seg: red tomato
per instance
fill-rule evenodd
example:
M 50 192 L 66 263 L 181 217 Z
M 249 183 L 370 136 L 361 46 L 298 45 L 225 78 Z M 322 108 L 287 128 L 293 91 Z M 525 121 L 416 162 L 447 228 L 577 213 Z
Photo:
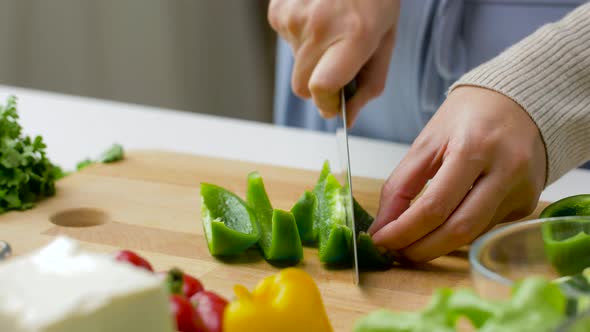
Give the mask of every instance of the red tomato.
M 170 307 L 171 313 L 175 320 L 178 331 L 187 332 L 203 332 L 203 330 L 199 329 L 196 324 L 196 313 L 193 308 L 190 302 L 184 297 L 180 295 L 170 295 L 169 300 Z
M 124 262 L 129 263 L 137 267 L 145 269 L 153 273 L 153 269 L 151 265 L 147 260 L 135 253 L 129 250 L 122 250 L 117 252 L 115 256 L 116 260 Z
M 196 313 L 196 323 L 197 327 L 204 331 L 211 332 L 222 332 L 222 326 L 224 310 L 228 303 L 228 301 L 215 293 L 208 291 L 201 291 L 191 297 L 191 302 Z
M 201 282 L 196 278 L 188 274 L 184 273 L 183 276 L 183 294 L 188 298 L 190 298 L 195 294 L 204 290 L 204 288 Z

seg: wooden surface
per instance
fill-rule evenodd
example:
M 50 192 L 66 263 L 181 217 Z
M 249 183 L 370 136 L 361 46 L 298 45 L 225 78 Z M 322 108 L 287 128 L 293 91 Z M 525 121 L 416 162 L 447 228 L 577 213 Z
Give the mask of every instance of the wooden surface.
M 110 253 L 120 248 L 134 249 L 147 257 L 158 271 L 177 266 L 201 279 L 206 287 L 231 298 L 233 285 L 239 283 L 252 289 L 261 278 L 277 272 L 279 268 L 272 266 L 263 260 L 257 250 L 253 249 L 241 256 L 221 261 L 209 255 L 200 219 L 199 182 L 208 182 L 220 185 L 244 197 L 247 173 L 257 170 L 261 173 L 273 205 L 283 209 L 290 209 L 302 192 L 312 187 L 319 176 L 316 172 L 220 159 L 151 151 L 128 153 L 125 161 L 109 165 L 95 165 L 59 181 L 57 195 L 40 203 L 32 210 L 24 212 L 12 212 L 0 216 L 0 238 L 11 244 L 16 255 L 26 253 L 47 243 L 56 235 L 63 234 L 80 240 L 86 248 Z M 421 308 L 427 303 L 434 288 L 471 286 L 466 248 L 423 265 L 405 268 L 397 267 L 385 272 L 362 273 L 361 278 L 362 287 L 353 286 L 351 270 L 327 270 L 319 263 L 316 249 L 305 248 L 304 261 L 298 266 L 309 272 L 318 283 L 333 326 L 336 331 L 350 331 L 356 318 L 378 308 L 385 307 L 395 310 L 412 310 Z M 354 178 L 353 183 L 355 198 L 373 214 L 377 208 L 381 180 Z

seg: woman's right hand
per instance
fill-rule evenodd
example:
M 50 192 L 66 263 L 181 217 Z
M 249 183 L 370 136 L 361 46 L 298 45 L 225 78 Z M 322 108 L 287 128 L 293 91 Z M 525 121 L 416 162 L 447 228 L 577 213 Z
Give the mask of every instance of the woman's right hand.
M 292 87 L 295 94 L 303 98 L 312 98 L 319 109 L 322 116 L 329 118 L 339 113 L 340 100 L 338 91 L 356 77 L 358 86 L 357 94 L 347 102 L 349 124 L 353 123 L 360 109 L 370 100 L 381 94 L 385 86 L 386 78 L 393 48 L 396 27 L 400 6 L 399 0 L 271 0 L 268 12 L 268 19 L 271 25 L 291 46 L 295 59 L 292 76 Z

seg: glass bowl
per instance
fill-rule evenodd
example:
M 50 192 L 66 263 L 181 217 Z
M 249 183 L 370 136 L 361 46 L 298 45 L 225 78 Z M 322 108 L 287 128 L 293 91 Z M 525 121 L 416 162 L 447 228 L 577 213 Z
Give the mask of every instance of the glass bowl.
M 514 282 L 520 279 L 533 276 L 540 276 L 550 279 L 554 279 L 562 276 L 554 266 L 561 266 L 556 261 L 555 255 L 549 256 L 544 243 L 542 225 L 546 223 L 551 223 L 551 237 L 557 239 L 554 243 L 558 245 L 569 244 L 561 240 L 574 238 L 583 240 L 582 244 L 590 251 L 590 217 L 573 216 L 575 217 L 560 217 L 540 219 L 512 223 L 493 230 L 476 240 L 469 251 L 469 258 L 471 266 L 471 275 L 476 291 L 484 298 L 496 300 L 507 299 L 510 295 L 510 290 Z M 560 246 L 561 260 L 572 261 L 572 256 Z M 584 257 L 575 257 L 575 263 L 583 263 Z M 590 255 L 580 255 L 585 257 L 590 260 Z
M 571 318 L 565 322 L 560 327 L 556 329 L 556 332 L 585 332 L 590 331 L 590 311 L 580 314 L 575 317 Z

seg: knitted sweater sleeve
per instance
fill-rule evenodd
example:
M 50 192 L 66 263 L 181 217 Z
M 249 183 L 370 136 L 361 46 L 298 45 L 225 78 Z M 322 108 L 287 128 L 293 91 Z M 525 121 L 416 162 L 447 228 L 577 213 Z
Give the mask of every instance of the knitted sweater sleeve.
M 590 3 L 579 7 L 561 20 L 544 26 L 528 37 L 506 50 L 498 56 L 467 73 L 451 86 L 450 91 L 465 85 L 487 88 L 498 92 L 512 99 L 526 111 L 539 128 L 546 149 L 548 164 L 547 184 L 552 183 L 568 171 L 590 159 Z

